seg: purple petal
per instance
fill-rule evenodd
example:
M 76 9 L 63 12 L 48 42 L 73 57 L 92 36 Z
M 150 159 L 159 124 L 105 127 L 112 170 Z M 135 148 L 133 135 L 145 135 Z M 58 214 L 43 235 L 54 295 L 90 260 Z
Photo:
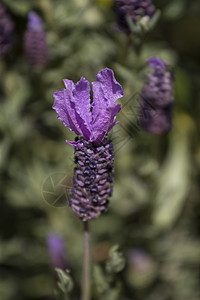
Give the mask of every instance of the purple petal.
M 72 80 L 64 79 L 63 80 L 63 81 L 65 85 L 66 89 L 69 89 L 67 90 L 72 91 L 73 90 L 75 85 Z
M 91 118 L 92 120 L 90 109 L 90 85 L 88 81 L 83 78 L 75 85 L 71 80 L 63 79 L 66 89 L 59 91 L 54 94 L 55 102 L 53 106 L 53 110 L 54 108 L 58 114 L 58 118 L 62 121 L 65 126 L 69 127 L 69 129 L 73 131 L 78 135 L 82 135 L 88 139 L 90 138 L 91 132 Z
M 93 85 L 93 103 L 92 105 L 93 109 L 92 114 L 93 122 L 92 131 L 92 135 L 90 139 L 92 141 L 100 142 L 104 137 L 110 130 L 114 125 L 114 121 L 118 112 L 119 112 L 121 108 L 120 104 L 114 103 L 123 96 L 123 92 L 120 84 L 115 80 L 114 75 L 112 70 L 107 68 L 97 73 L 97 81 L 92 83 Z
M 98 90 L 98 88 L 102 90 L 104 97 L 106 102 L 108 102 L 109 106 L 113 106 L 114 102 L 116 102 L 119 98 L 123 97 L 123 93 L 121 85 L 118 83 L 114 77 L 114 74 L 112 70 L 107 68 L 105 68 L 105 69 L 99 72 L 96 77 L 97 79 L 97 81 L 93 83 L 96 87 L 94 93 L 97 87 Z M 95 102 L 94 104 L 94 112 L 95 110 Z
M 76 119 L 74 105 L 71 101 L 69 93 L 67 90 L 60 90 L 62 91 L 57 91 L 54 95 L 55 102 L 54 103 L 53 108 L 58 114 L 58 119 L 63 122 L 64 125 L 68 127 L 71 131 L 73 131 L 78 135 L 82 134 L 81 133 L 79 126 Z
M 91 107 L 90 102 L 90 84 L 86 79 L 82 77 L 79 82 L 75 85 L 73 91 L 72 89 L 73 100 L 76 109 L 77 119 L 79 123 L 79 127 L 80 127 L 83 134 L 87 139 L 89 139 L 91 132 L 91 126 L 92 118 L 90 110 Z
M 116 122 L 113 121 L 117 118 L 116 117 L 117 113 L 119 113 L 121 109 L 121 104 L 117 103 L 119 104 L 116 104 L 111 114 L 111 118 L 112 122 L 110 124 L 108 128 L 108 132 L 111 130 L 114 125 L 118 124 L 118 121 Z

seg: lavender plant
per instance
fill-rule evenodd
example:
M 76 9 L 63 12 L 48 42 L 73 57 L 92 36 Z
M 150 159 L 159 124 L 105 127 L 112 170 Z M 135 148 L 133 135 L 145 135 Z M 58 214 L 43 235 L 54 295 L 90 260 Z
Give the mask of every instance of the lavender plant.
M 108 197 L 112 196 L 113 166 L 114 160 L 112 143 L 108 139 L 108 134 L 113 126 L 117 124 L 116 120 L 116 114 L 121 110 L 121 104 L 115 102 L 124 95 L 120 84 L 116 81 L 112 70 L 106 68 L 98 73 L 96 82 L 92 82 L 93 88 L 93 101 L 91 105 L 90 92 L 90 84 L 83 76 L 78 83 L 74 84 L 71 80 L 63 79 L 66 88 L 53 94 L 55 101 L 53 107 L 58 114 L 59 120 L 72 131 L 74 131 L 77 135 L 75 142 L 66 141 L 75 147 L 74 156 L 76 166 L 74 170 L 73 185 L 69 201 L 69 204 L 78 217 L 84 222 L 84 247 L 83 272 L 83 300 L 89 299 L 89 242 L 88 221 L 97 217 L 108 208 Z
M 141 106 L 141 116 L 140 121 L 143 129 L 151 133 L 158 134 L 162 134 L 167 132 L 171 129 L 172 125 L 172 113 L 174 97 L 173 92 L 173 83 L 174 81 L 173 70 L 167 70 L 168 64 L 161 59 L 157 57 L 153 57 L 148 60 L 149 65 L 152 69 L 152 73 L 147 75 L 147 82 L 142 90 L 141 97 L 142 95 Z
M 137 0 L 115 0 L 115 9 L 117 16 L 118 25 L 121 30 L 128 34 L 131 32 L 130 27 L 127 21 L 127 16 L 131 18 L 130 19 L 135 25 L 138 21 L 138 20 L 145 17 L 147 20 L 152 18 L 155 13 L 156 10 L 154 4 L 153 6 L 152 0 L 147 0 L 143 1 Z
M 65 250 L 64 241 L 62 237 L 59 234 L 52 232 L 48 234 L 47 239 L 47 248 L 49 256 L 51 267 L 54 273 L 54 269 L 57 268 L 64 270 L 67 268 L 67 264 L 65 254 Z
M 47 64 L 48 60 L 48 51 L 47 47 L 46 34 L 43 28 L 42 21 L 40 17 L 34 12 L 33 11 L 29 13 L 28 18 L 28 22 L 27 29 L 24 36 L 24 48 L 25 54 L 30 65 L 37 67 L 43 67 Z
M 128 56 L 128 45 L 132 45 L 135 53 L 138 57 L 140 56 L 144 42 L 144 39 L 147 33 L 151 31 L 155 26 L 160 16 L 160 10 L 156 9 L 154 5 L 152 0 L 146 0 L 142 1 L 138 0 L 114 0 L 114 6 L 116 14 L 117 24 L 117 28 L 128 36 L 127 43 L 124 49 L 123 57 Z
M 0 57 L 1 57 L 7 53 L 12 49 L 14 42 L 14 22 L 6 11 L 5 7 L 0 2 Z

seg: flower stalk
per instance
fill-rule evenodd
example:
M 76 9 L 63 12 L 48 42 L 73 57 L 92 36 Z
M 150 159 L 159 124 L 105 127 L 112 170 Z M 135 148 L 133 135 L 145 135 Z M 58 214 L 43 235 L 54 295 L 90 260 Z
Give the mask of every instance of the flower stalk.
M 83 223 L 83 261 L 82 280 L 82 300 L 89 300 L 90 298 L 90 257 L 90 241 L 89 226 L 88 221 L 84 222 Z

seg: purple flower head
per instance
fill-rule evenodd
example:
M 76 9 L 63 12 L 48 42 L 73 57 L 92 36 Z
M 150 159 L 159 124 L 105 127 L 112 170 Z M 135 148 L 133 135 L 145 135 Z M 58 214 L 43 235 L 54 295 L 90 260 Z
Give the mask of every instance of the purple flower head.
M 63 122 L 63 124 L 78 135 L 82 135 L 85 139 L 96 144 L 101 143 L 115 124 L 118 124 L 115 121 L 116 115 L 121 110 L 121 105 L 115 102 L 124 95 L 120 84 L 116 81 L 112 70 L 106 68 L 98 73 L 96 77 L 97 81 L 92 83 L 93 87 L 93 101 L 91 105 L 90 96 L 90 84 L 83 76 L 80 81 L 75 84 L 70 80 L 66 79 L 63 79 L 66 89 L 61 90 L 54 93 L 54 97 L 55 101 L 53 107 L 58 114 L 58 119 Z M 76 145 L 76 142 L 70 144 Z
M 30 12 L 28 16 L 28 20 L 27 29 L 24 36 L 24 49 L 27 59 L 30 64 L 31 65 L 37 67 L 42 67 L 46 65 L 48 60 L 48 51 L 47 47 L 46 34 L 43 28 L 41 18 L 34 12 Z
M 76 166 L 74 170 L 73 185 L 70 195 L 69 204 L 78 217 L 85 221 L 95 218 L 107 209 L 109 201 L 108 199 L 112 194 L 113 169 L 114 159 L 112 143 L 108 141 L 107 137 L 109 132 L 117 122 L 115 121 L 116 115 L 121 109 L 121 105 L 115 102 L 124 95 L 120 84 L 116 81 L 112 70 L 106 68 L 98 73 L 96 82 L 92 82 L 93 88 L 93 101 L 91 105 L 90 96 L 90 85 L 88 81 L 82 77 L 80 81 L 75 84 L 70 80 L 64 79 L 65 89 L 58 91 L 54 94 L 55 101 L 53 107 L 56 111 L 60 120 L 66 126 L 80 137 L 76 137 L 75 142 L 66 141 L 70 144 L 75 146 L 74 159 Z
M 14 24 L 11 18 L 7 13 L 5 8 L 0 2 L 0 57 L 7 53 L 12 49 L 14 42 Z
M 54 271 L 55 268 L 59 268 L 65 270 L 67 267 L 67 265 L 65 257 L 65 251 L 64 242 L 62 238 L 59 234 L 55 233 L 49 233 L 47 237 L 47 247 L 49 255 L 51 266 Z
M 157 57 L 153 57 L 148 60 L 148 65 L 152 68 L 152 72 L 147 75 L 147 82 L 142 90 L 141 113 L 141 123 L 143 128 L 147 131 L 157 134 L 161 134 L 167 132 L 171 129 L 172 125 L 172 113 L 174 97 L 173 90 L 173 81 L 174 83 L 173 69 L 169 70 L 168 69 L 169 64 L 165 62 Z
M 153 4 L 152 5 L 152 0 L 142 0 L 144 1 L 138 0 L 115 0 L 115 10 L 117 15 L 118 25 L 120 29 L 129 34 L 130 30 L 126 20 L 126 16 L 130 17 L 133 23 L 137 23 L 138 18 L 146 17 L 150 18 L 154 15 L 155 11 L 155 8 Z

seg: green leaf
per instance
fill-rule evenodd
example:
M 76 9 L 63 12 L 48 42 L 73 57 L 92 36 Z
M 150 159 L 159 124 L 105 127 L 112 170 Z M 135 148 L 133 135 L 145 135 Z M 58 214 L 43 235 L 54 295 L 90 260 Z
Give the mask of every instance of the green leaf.
M 106 269 L 108 273 L 117 273 L 123 270 L 125 266 L 125 259 L 122 253 L 122 252 L 119 251 L 119 247 L 120 246 L 116 245 L 112 247 L 109 254 L 109 259 L 106 265 Z
M 190 144 L 191 128 L 191 123 L 190 119 L 186 116 L 182 116 L 176 119 L 175 126 L 171 139 L 170 146 L 167 157 L 162 168 L 161 169 L 157 180 L 157 184 L 158 188 L 155 197 L 155 206 L 153 216 L 153 222 L 156 227 L 166 229 L 172 226 L 177 219 L 180 214 L 185 201 L 189 192 L 190 183 L 191 165 L 192 165 L 190 153 Z
M 68 270 L 64 271 L 62 269 L 56 268 L 55 270 L 57 273 L 59 280 L 57 284 L 61 291 L 65 294 L 69 293 L 73 288 L 74 284 L 71 277 L 69 276 L 69 272 Z
M 107 279 L 101 267 L 97 265 L 95 265 L 94 268 L 94 278 L 95 284 L 97 291 L 98 294 L 102 294 L 106 292 L 104 291 L 107 291 L 109 287 Z

